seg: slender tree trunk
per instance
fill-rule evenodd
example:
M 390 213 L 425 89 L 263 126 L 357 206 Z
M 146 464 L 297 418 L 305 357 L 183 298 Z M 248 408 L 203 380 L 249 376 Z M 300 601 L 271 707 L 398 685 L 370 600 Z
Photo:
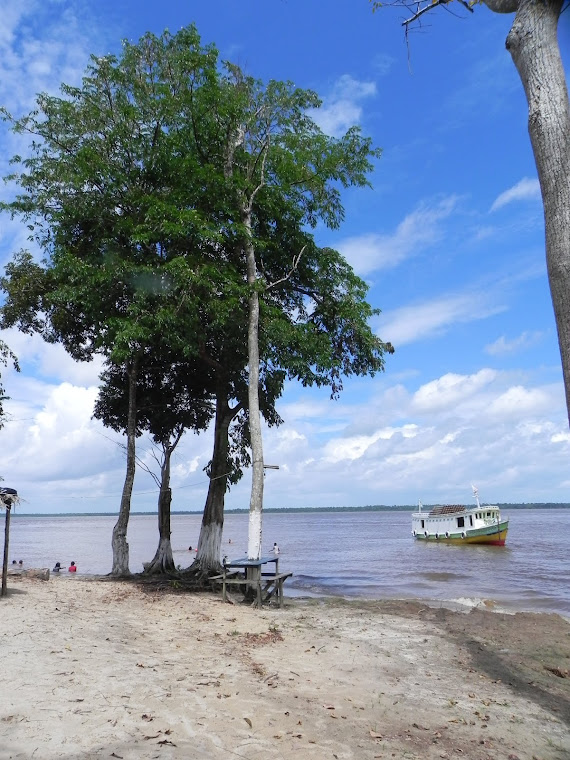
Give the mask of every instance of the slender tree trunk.
M 172 494 L 170 486 L 170 472 L 171 456 L 175 447 L 165 445 L 163 451 L 163 461 L 161 469 L 161 481 L 159 494 L 158 511 L 159 543 L 153 560 L 145 566 L 145 574 L 156 574 L 171 573 L 175 571 L 175 567 L 172 553 L 171 540 L 171 506 Z
M 570 420 L 570 109 L 567 86 L 558 42 L 557 29 L 563 0 L 519 0 L 513 25 L 507 37 L 506 44 L 521 78 L 528 102 L 528 127 L 539 178 L 544 208 L 547 268 L 561 355 L 568 415 Z M 493 3 L 488 3 L 493 11 Z
M 228 392 L 225 384 L 219 384 L 216 393 L 216 410 L 212 462 L 208 492 L 204 510 L 197 550 L 196 560 L 193 567 L 198 571 L 206 573 L 220 570 L 221 541 L 223 529 L 225 496 L 227 485 L 229 438 L 229 425 L 241 407 L 230 408 L 228 401 Z
M 5 523 L 4 544 L 3 554 L 2 575 L 0 596 L 7 596 L 7 578 L 8 562 L 10 521 L 11 513 L 11 505 L 6 505 Z
M 112 539 L 113 563 L 111 575 L 119 577 L 130 575 L 129 564 L 129 547 L 126 536 L 130 513 L 130 507 L 136 467 L 135 449 L 136 429 L 136 394 L 138 367 L 138 357 L 136 356 L 128 363 L 127 372 L 129 388 L 128 401 L 127 442 L 127 457 L 126 472 L 121 501 L 119 516 L 113 530 Z
M 259 295 L 257 289 L 257 275 L 255 253 L 252 236 L 251 209 L 244 212 L 243 221 L 247 231 L 245 248 L 247 268 L 247 281 L 250 288 L 249 301 L 248 344 L 248 364 L 249 368 L 248 391 L 250 437 L 252 453 L 252 482 L 249 513 L 248 546 L 248 558 L 257 560 L 261 556 L 264 471 L 263 448 L 259 399 Z

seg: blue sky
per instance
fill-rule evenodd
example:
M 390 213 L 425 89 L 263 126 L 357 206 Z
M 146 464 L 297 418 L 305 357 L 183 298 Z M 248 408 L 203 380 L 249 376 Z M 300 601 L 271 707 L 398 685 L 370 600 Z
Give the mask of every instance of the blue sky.
M 103 0 L 96 4 L 58 0 L 5 0 L 0 38 L 0 102 L 16 114 L 32 109 L 38 91 L 56 92 L 61 82 L 78 84 L 90 54 L 118 52 L 123 38 L 135 41 L 147 30 L 157 33 L 195 22 L 205 42 L 214 42 L 222 54 L 259 79 L 286 79 L 319 92 L 324 106 L 313 116 L 328 134 L 338 135 L 355 123 L 384 150 L 372 177 L 373 188 L 345 192 L 346 221 L 339 231 L 316 230 L 317 242 L 338 248 L 370 286 L 370 302 L 383 310 L 372 328 L 397 348 L 380 376 L 347 381 L 340 401 L 330 401 L 327 392 L 288 386 L 277 408 L 286 422 L 265 435 L 265 461 L 281 468 L 266 475 L 265 506 L 337 506 L 470 500 L 470 483 L 477 484 L 483 501 L 570 501 L 570 444 L 555 326 L 545 269 L 542 208 L 526 123 L 526 105 L 521 85 L 504 43 L 511 19 L 477 6 L 475 14 L 438 9 L 405 45 L 400 10 L 385 9 L 372 14 L 368 0 L 240 0 L 210 0 L 206 2 Z M 76 364 L 57 346 L 47 346 L 38 339 L 7 330 L 2 337 L 19 356 L 23 372 L 3 371 L 9 418 L 0 435 L 4 484 L 19 489 L 26 512 L 113 511 L 118 508 L 124 472 L 124 456 L 118 437 L 91 419 L 100 363 Z M 179 448 L 173 466 L 173 509 L 202 509 L 208 484 L 202 471 L 211 454 L 211 435 L 187 436 Z M 25 227 L 5 216 L 0 219 L 0 264 L 27 244 Z M 156 504 L 156 487 L 142 470 L 136 478 L 133 510 L 152 510 Z M 5 176 L 9 157 L 25 146 L 0 124 L 0 165 Z M 248 506 L 250 473 L 226 496 L 228 508 Z M 570 57 L 568 24 L 560 37 L 567 71 Z M 138 454 L 151 463 L 151 447 L 142 439 Z M 2 186 L 0 196 L 10 198 L 14 188 Z

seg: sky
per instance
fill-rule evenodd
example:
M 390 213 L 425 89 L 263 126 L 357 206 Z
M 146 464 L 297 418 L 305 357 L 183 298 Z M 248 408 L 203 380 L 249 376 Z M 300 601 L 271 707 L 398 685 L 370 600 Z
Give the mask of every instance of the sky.
M 402 9 L 384 8 L 373 14 L 368 0 L 216 0 L 200 1 L 99 0 L 96 4 L 71 0 L 4 0 L 0 40 L 0 103 L 15 115 L 32 110 L 38 92 L 58 93 L 60 83 L 79 84 L 90 56 L 120 52 L 121 40 L 135 41 L 148 30 L 157 34 L 195 23 L 205 43 L 214 42 L 222 55 L 256 78 L 288 80 L 319 93 L 323 106 L 312 115 L 326 133 L 337 137 L 356 123 L 382 150 L 368 188 L 344 191 L 345 221 L 338 231 L 316 228 L 316 243 L 337 248 L 369 286 L 369 302 L 382 311 L 371 323 L 374 332 L 396 347 L 382 374 L 346 380 L 340 400 L 331 400 L 326 389 L 312 390 L 289 383 L 277 405 L 284 424 L 264 432 L 265 462 L 280 468 L 266 471 L 265 507 L 329 507 L 472 502 L 471 485 L 476 485 L 483 502 L 570 502 L 570 439 L 556 331 L 545 265 L 543 214 L 537 176 L 527 130 L 527 108 L 522 86 L 504 43 L 513 17 L 496 15 L 479 5 L 471 15 L 460 6 L 436 9 L 405 43 Z M 7 419 L 0 436 L 2 484 L 17 489 L 23 500 L 18 511 L 33 513 L 118 511 L 125 469 L 124 440 L 91 418 L 102 362 L 74 363 L 60 346 L 44 344 L 40 338 L 9 329 L 0 335 L 20 359 L 21 373 L 2 369 Z M 185 436 L 172 461 L 173 510 L 202 510 L 208 490 L 204 469 L 211 455 L 212 434 Z M 0 266 L 24 247 L 41 259 L 21 221 L 0 215 Z M 158 488 L 149 473 L 138 469 L 131 509 L 155 511 Z M 0 123 L 0 168 L 6 177 L 11 155 L 26 152 L 26 142 Z M 248 508 L 251 477 L 250 470 L 226 496 L 226 508 Z M 561 23 L 560 41 L 567 72 L 570 64 L 570 24 Z M 138 457 L 151 467 L 154 461 L 151 444 L 144 437 L 138 444 Z M 13 198 L 14 186 L 0 185 L 0 199 Z

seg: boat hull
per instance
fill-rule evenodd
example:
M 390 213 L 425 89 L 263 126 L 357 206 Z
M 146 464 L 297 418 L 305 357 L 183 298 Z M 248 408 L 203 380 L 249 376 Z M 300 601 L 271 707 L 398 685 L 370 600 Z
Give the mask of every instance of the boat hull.
M 479 544 L 499 546 L 505 546 L 508 529 L 508 519 L 502 521 L 497 525 L 488 526 L 481 528 L 454 533 L 448 533 L 450 535 L 429 533 L 416 532 L 415 537 L 417 540 L 429 542 L 460 545 L 471 544 Z

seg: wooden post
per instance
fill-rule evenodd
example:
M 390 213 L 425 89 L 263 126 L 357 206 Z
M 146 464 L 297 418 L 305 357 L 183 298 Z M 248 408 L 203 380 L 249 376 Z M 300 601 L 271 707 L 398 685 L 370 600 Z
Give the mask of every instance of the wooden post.
M 7 596 L 7 574 L 8 560 L 9 538 L 10 517 L 11 511 L 11 505 L 5 505 L 6 511 L 5 525 L 4 548 L 2 575 L 2 582 L 0 596 Z

